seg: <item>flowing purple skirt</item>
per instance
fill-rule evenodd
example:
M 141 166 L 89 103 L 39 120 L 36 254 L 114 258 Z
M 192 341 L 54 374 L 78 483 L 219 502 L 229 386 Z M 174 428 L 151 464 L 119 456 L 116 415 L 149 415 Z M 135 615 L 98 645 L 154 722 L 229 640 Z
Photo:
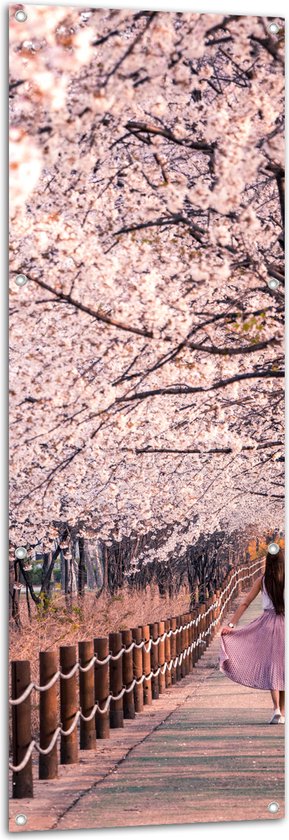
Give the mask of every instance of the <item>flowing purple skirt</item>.
M 254 688 L 266 690 L 274 689 L 285 690 L 285 623 L 283 615 L 277 615 L 273 609 L 267 609 L 260 616 L 245 626 L 235 629 L 229 634 L 221 636 L 221 648 L 219 658 L 219 668 L 227 677 L 236 682 Z

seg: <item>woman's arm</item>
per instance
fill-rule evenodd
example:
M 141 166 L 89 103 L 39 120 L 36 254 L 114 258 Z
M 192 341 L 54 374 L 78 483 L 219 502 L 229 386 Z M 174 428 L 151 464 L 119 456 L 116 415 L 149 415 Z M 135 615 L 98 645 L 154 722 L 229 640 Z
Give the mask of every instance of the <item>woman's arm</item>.
M 244 599 L 237 609 L 232 617 L 231 622 L 236 625 L 243 614 L 252 601 L 256 598 L 261 589 L 261 585 L 263 576 L 262 574 L 254 583 L 250 591 L 246 595 Z M 233 628 L 226 626 L 221 630 L 221 634 L 233 632 Z

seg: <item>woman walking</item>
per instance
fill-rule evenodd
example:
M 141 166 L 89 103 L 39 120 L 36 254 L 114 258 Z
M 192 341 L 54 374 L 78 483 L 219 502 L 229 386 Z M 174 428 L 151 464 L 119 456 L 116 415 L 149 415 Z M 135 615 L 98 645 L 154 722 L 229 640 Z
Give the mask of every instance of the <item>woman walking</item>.
M 231 623 L 221 629 L 221 649 L 219 659 L 220 670 L 227 676 L 235 682 L 258 689 L 270 690 L 274 709 L 269 724 L 285 724 L 285 652 L 284 587 L 285 567 L 283 550 L 275 543 L 270 543 L 266 559 L 265 573 L 256 580 L 251 589 L 233 615 Z M 263 614 L 248 624 L 238 629 L 234 628 L 242 615 L 261 590 L 262 594 Z

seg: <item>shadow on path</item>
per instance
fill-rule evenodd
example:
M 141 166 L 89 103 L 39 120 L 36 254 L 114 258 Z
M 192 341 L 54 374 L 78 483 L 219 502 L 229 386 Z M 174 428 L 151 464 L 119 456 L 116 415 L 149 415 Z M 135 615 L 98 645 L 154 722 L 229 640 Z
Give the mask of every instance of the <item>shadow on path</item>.
M 45 828 L 72 829 L 230 821 L 235 820 L 275 820 L 284 817 L 284 726 L 268 726 L 268 720 L 271 715 L 271 693 L 236 685 L 218 670 L 220 638 L 218 634 L 195 667 L 193 672 L 176 685 L 170 688 L 132 721 L 125 721 L 123 729 L 111 730 L 109 741 L 98 741 L 95 754 L 82 752 L 80 765 L 60 768 L 59 778 L 49 782 L 35 782 L 35 799 L 26 802 L 21 800 L 21 812 L 27 814 L 28 821 L 24 829 Z M 243 615 L 240 625 L 252 620 L 262 611 L 260 595 Z M 11 830 L 17 831 L 13 817 L 20 810 L 16 800 L 11 802 Z M 273 814 L 267 810 L 271 801 L 278 802 L 279 810 Z

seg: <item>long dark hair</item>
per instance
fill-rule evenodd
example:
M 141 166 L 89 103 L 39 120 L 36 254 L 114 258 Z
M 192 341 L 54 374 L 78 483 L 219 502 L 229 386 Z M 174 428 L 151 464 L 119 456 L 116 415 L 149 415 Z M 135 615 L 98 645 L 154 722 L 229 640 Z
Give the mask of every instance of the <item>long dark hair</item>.
M 265 574 L 264 574 L 263 578 L 267 592 L 273 603 L 276 614 L 284 614 L 285 610 L 284 599 L 285 567 L 284 551 L 280 547 L 277 555 L 271 555 L 268 551 L 266 558 Z

